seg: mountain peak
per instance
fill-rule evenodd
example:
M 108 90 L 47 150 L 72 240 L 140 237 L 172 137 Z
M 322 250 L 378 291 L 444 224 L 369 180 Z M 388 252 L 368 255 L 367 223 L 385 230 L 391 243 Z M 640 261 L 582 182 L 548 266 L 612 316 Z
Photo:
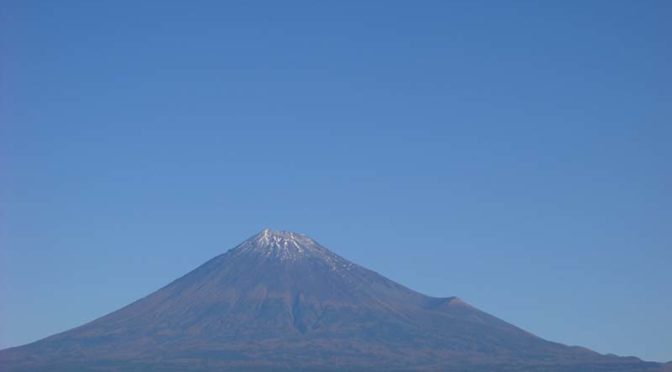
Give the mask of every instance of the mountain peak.
M 268 257 L 274 257 L 283 260 L 295 260 L 304 256 L 313 256 L 317 255 L 321 256 L 328 255 L 330 252 L 321 246 L 311 238 L 303 234 L 288 231 L 274 230 L 265 227 L 263 230 L 240 245 L 241 251 L 252 252 Z
M 287 239 L 293 239 L 298 236 L 305 236 L 305 235 L 294 232 L 278 230 L 274 230 L 269 228 L 265 228 L 255 236 L 262 238 L 269 238 L 271 237 Z
M 312 245 L 316 244 L 312 239 L 302 234 L 288 231 L 273 230 L 269 228 L 265 228 L 251 239 L 260 246 L 268 247 L 277 245 L 286 246 L 291 245 L 297 248 L 301 248 L 301 244 L 305 245 L 307 244 Z

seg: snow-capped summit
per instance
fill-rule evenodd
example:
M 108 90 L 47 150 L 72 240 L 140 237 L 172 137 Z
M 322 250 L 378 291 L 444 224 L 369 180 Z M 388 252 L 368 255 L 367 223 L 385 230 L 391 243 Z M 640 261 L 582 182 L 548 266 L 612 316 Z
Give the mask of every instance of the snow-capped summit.
M 237 247 L 235 251 L 242 253 L 249 253 L 253 252 L 263 256 L 277 258 L 283 261 L 292 260 L 296 260 L 303 257 L 320 257 L 330 262 L 336 260 L 337 256 L 306 235 L 294 232 L 287 231 L 273 230 L 265 227 L 262 231 L 247 240 Z
M 312 245 L 316 244 L 312 239 L 302 234 L 286 231 L 277 231 L 266 228 L 253 237 L 254 242 L 259 245 L 264 247 L 281 246 L 286 246 L 291 245 L 299 249 L 301 245 Z

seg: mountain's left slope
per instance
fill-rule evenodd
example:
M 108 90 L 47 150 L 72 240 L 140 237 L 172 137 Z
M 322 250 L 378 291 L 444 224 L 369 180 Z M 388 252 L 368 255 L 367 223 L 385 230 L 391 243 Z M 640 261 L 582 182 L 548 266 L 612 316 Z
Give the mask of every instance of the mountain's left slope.
M 604 356 L 586 349 L 549 342 L 483 312 L 454 297 L 436 298 L 423 295 L 336 255 L 305 235 L 265 229 L 233 249 L 211 260 L 169 285 L 130 305 L 85 325 L 25 346 L 0 351 L 0 371 L 155 371 L 288 370 L 442 370 L 469 371 L 490 370 L 589 371 L 646 371 L 659 369 L 659 365 L 630 358 Z

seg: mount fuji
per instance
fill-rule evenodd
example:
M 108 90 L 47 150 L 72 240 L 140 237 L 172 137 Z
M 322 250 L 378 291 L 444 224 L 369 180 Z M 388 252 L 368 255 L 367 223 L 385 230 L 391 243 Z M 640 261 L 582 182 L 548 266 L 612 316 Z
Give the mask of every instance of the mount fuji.
M 424 295 L 343 258 L 303 234 L 265 229 L 234 248 L 216 257 L 159 290 L 125 307 L 79 327 L 27 345 L 0 351 L 0 371 L 120 371 L 332 370 L 518 371 L 659 371 L 663 366 L 634 358 L 600 354 L 582 347 L 572 347 L 545 340 L 484 312 L 455 297 L 436 298 Z

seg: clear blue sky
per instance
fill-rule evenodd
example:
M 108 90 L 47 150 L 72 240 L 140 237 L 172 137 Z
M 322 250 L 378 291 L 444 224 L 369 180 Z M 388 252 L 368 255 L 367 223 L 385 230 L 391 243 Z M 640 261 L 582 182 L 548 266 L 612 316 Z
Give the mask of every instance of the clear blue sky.
M 661 361 L 672 359 L 672 25 L 672 1 L 422 1 L 263 2 L 259 1 L 3 1 L 0 10 L 1 229 L 0 274 L 0 347 L 19 345 L 84 323 L 146 295 L 267 226 L 306 233 L 343 256 L 426 294 L 457 297 L 545 338 L 614 353 Z

